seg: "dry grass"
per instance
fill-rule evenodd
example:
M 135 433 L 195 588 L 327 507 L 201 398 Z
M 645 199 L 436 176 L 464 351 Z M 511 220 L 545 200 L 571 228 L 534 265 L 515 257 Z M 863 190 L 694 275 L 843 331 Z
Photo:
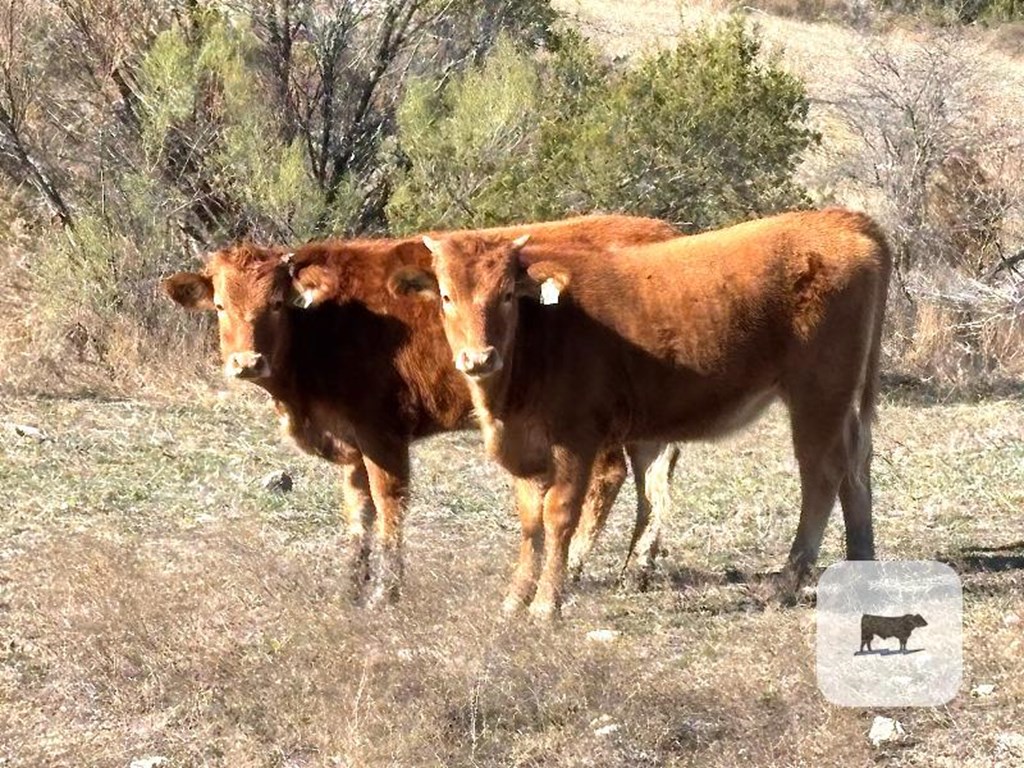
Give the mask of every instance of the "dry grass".
M 1024 411 L 1019 400 L 941 405 L 904 399 L 883 406 L 876 439 L 877 535 L 882 556 L 951 559 L 965 580 L 965 691 L 946 708 L 890 711 L 908 728 L 908 742 L 875 750 L 865 738 L 875 711 L 838 709 L 825 703 L 814 683 L 813 609 L 767 603 L 751 577 L 780 564 L 795 526 L 796 485 L 783 417 L 779 411 L 753 431 L 721 445 L 686 447 L 674 491 L 677 509 L 660 578 L 648 594 L 617 592 L 610 583 L 626 541 L 631 493 L 624 493 L 587 578 L 572 596 L 563 625 L 555 629 L 500 622 L 495 615 L 517 537 L 502 474 L 483 460 L 474 434 L 453 435 L 420 444 L 415 451 L 416 492 L 410 517 L 408 590 L 399 608 L 379 613 L 357 611 L 345 603 L 332 470 L 278 443 L 267 403 L 239 395 L 186 405 L 117 401 L 20 400 L 3 403 L 0 424 L 28 423 L 43 429 L 50 439 L 21 438 L 5 427 L 0 440 L 0 478 L 9 510 L 0 520 L 0 765 L 127 765 L 133 758 L 161 755 L 173 766 L 584 765 L 612 766 L 873 765 L 981 766 L 1023 759 L 999 752 L 999 734 L 1020 730 L 1020 701 L 1024 696 L 1021 627 L 1008 617 L 1024 618 L 1024 554 L 974 551 L 1024 541 Z M 285 496 L 265 493 L 255 480 L 282 465 L 295 473 L 297 490 Z M 841 525 L 833 520 L 823 555 L 826 564 L 839 558 Z M 997 684 L 991 698 L 973 699 L 965 692 L 979 681 Z M 621 632 L 610 644 L 585 641 L 594 627 Z

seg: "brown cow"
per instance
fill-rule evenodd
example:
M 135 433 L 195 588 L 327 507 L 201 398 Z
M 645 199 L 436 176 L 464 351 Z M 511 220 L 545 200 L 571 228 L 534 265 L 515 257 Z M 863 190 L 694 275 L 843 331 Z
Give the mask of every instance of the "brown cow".
M 439 298 L 443 323 L 458 366 L 468 377 L 489 452 L 533 493 L 536 504 L 522 504 L 522 510 L 543 509 L 543 516 L 523 517 L 523 547 L 507 602 L 544 617 L 558 614 L 568 543 L 577 521 L 591 462 L 605 447 L 640 440 L 668 441 L 718 438 L 750 423 L 776 398 L 788 405 L 801 482 L 801 515 L 787 570 L 794 579 L 804 575 L 816 560 L 826 521 L 838 492 L 844 510 L 848 558 L 873 558 L 869 469 L 881 328 L 891 264 L 889 249 L 878 227 L 865 215 L 836 209 L 792 213 L 654 245 L 606 250 L 527 243 L 528 238 L 466 233 L 424 240 L 433 252 L 433 271 L 398 274 L 393 289 Z M 543 572 L 536 577 L 537 543 L 545 541 Z M 541 298 L 541 303 L 511 301 L 514 293 Z
M 202 273 L 179 273 L 165 280 L 165 289 L 176 302 L 190 308 L 217 310 L 225 376 L 253 381 L 272 395 L 284 429 L 302 449 L 338 464 L 343 470 L 343 497 L 357 596 L 372 571 L 376 582 L 370 601 L 397 598 L 402 573 L 401 528 L 408 487 L 410 442 L 416 438 L 471 425 L 472 403 L 464 380 L 452 366 L 452 356 L 435 311 L 388 297 L 384 288 L 387 277 L 398 268 L 429 265 L 431 255 L 419 238 L 403 240 L 365 240 L 312 243 L 288 254 L 281 249 L 243 245 L 214 253 Z M 663 221 L 604 215 L 516 228 L 514 232 L 528 231 L 541 242 L 648 242 L 676 235 Z M 587 530 L 573 547 L 579 566 L 591 547 L 626 473 L 621 448 L 616 446 L 599 456 L 587 502 Z M 653 474 L 665 485 L 674 449 L 670 446 L 658 462 L 657 446 L 634 447 L 637 475 Z M 645 495 L 641 489 L 638 517 L 665 492 L 657 484 Z M 370 535 L 375 527 L 379 546 L 377 567 L 370 569 Z M 507 236 L 512 230 L 489 230 Z

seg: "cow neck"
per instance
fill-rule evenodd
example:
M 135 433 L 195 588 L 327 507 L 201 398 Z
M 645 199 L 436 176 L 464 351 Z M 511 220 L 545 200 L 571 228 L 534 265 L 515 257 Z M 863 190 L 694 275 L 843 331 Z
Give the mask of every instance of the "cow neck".
M 502 444 L 506 419 L 511 415 L 512 405 L 513 384 L 516 358 L 514 353 L 515 344 L 501 371 L 496 375 L 481 381 L 475 381 L 466 377 L 477 418 L 480 424 L 488 451 L 493 456 L 502 455 Z
M 260 384 L 274 400 L 283 405 L 290 411 L 294 413 L 300 406 L 304 398 L 301 394 L 304 390 L 298 379 L 291 343 L 289 346 L 289 350 L 284 360 L 275 361 L 275 372 L 271 377 Z

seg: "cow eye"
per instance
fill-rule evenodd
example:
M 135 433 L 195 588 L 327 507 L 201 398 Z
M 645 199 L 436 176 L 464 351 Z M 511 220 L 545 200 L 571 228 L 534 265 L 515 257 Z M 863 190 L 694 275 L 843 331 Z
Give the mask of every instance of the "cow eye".
M 513 298 L 513 291 L 507 291 L 502 298 L 504 303 L 510 303 Z
M 451 300 L 449 295 L 445 294 L 441 297 L 443 304 L 450 304 Z
M 221 312 L 225 309 L 222 303 L 218 302 L 216 302 L 214 306 L 216 311 Z
M 270 307 L 273 311 L 278 311 L 282 308 L 284 304 L 283 299 L 276 299 L 271 302 Z

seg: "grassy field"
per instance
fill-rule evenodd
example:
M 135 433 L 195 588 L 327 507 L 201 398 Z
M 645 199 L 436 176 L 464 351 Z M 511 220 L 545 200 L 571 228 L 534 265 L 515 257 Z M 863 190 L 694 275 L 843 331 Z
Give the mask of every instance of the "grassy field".
M 481 458 L 476 434 L 467 433 L 421 442 L 415 452 L 415 494 L 408 527 L 408 588 L 399 607 L 370 614 L 345 602 L 335 480 L 331 467 L 297 453 L 278 438 L 267 401 L 241 390 L 187 403 L 81 400 L 6 400 L 0 407 L 0 489 L 0 766 L 127 766 L 137 758 L 166 757 L 165 766 L 537 766 L 829 765 L 1018 766 L 1024 763 L 1024 406 L 1020 398 L 939 405 L 889 397 L 876 430 L 876 529 L 880 557 L 947 559 L 962 575 L 965 591 L 965 672 L 961 694 L 947 706 L 933 709 L 861 710 L 833 708 L 816 689 L 814 674 L 814 611 L 809 601 L 788 609 L 767 598 L 756 577 L 781 565 L 795 527 L 796 483 L 783 412 L 775 411 L 755 429 L 723 444 L 685 447 L 673 488 L 675 509 L 658 578 L 647 594 L 615 589 L 612 581 L 624 553 L 633 494 L 625 488 L 586 578 L 572 593 L 560 627 L 500 622 L 497 611 L 517 539 L 504 476 Z M 876 714 L 895 716 L 906 728 L 906 740 L 873 748 L 866 734 Z M 293 472 L 296 483 L 290 495 L 263 491 L 259 477 L 281 467 Z M 822 565 L 841 557 L 839 514 L 830 524 Z M 618 631 L 609 642 L 586 639 L 594 628 Z M 991 696 L 971 697 L 970 689 L 981 682 L 996 685 Z M 32 425 L 44 435 L 21 436 L 13 425 Z

